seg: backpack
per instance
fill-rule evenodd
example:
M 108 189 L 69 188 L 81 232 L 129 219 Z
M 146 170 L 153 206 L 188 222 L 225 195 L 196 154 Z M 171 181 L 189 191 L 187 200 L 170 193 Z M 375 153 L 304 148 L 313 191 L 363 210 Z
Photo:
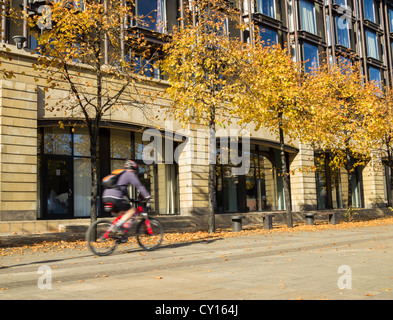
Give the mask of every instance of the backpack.
M 109 189 L 118 188 L 117 182 L 120 176 L 126 170 L 120 169 L 115 169 L 117 170 L 113 170 L 111 174 L 106 176 L 102 179 L 101 185 L 106 189 Z

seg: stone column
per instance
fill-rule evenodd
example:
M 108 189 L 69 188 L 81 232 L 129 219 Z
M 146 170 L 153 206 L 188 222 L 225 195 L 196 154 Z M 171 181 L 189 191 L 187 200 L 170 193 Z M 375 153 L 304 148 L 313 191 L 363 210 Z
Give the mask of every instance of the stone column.
M 34 85 L 3 79 L 0 83 L 0 184 L 0 221 L 15 220 L 35 220 L 37 217 L 37 96 Z
M 315 173 L 311 168 L 314 164 L 314 154 L 312 148 L 306 145 L 300 144 L 299 149 L 299 154 L 293 155 L 293 159 L 290 165 L 290 170 L 295 172 L 290 176 L 292 209 L 294 212 L 312 210 L 317 210 L 317 199 Z

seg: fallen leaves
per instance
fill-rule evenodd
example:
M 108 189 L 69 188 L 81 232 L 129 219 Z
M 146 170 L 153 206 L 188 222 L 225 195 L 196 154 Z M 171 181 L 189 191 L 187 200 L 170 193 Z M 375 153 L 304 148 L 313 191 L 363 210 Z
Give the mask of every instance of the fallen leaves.
M 323 230 L 344 229 L 351 229 L 365 227 L 369 227 L 393 224 L 393 217 L 372 220 L 349 222 L 341 222 L 335 225 L 331 225 L 327 223 L 316 224 L 312 226 L 304 225 L 297 225 L 292 228 L 279 225 L 270 230 L 266 230 L 259 226 L 250 227 L 239 232 L 233 232 L 229 229 L 219 229 L 214 233 L 209 233 L 204 231 L 168 233 L 164 234 L 164 241 L 168 244 L 190 242 L 200 242 L 243 236 L 266 235 L 274 233 L 318 232 Z M 22 255 L 26 253 L 34 254 L 38 253 L 52 252 L 69 249 L 74 250 L 88 250 L 85 240 L 74 240 L 66 241 L 62 240 L 60 241 L 46 241 L 26 245 L 5 247 L 0 248 L 0 256 L 15 255 Z M 135 237 L 130 237 L 128 242 L 123 245 L 136 244 Z M 382 246 L 378 248 L 380 252 L 385 253 L 386 247 Z M 145 252 L 139 252 L 138 255 L 145 256 Z M 273 247 L 269 246 L 266 248 L 270 249 Z

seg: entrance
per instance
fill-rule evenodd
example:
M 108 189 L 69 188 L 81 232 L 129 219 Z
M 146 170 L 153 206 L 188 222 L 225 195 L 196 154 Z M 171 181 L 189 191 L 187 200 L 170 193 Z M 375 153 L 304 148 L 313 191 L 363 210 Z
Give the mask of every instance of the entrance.
M 45 218 L 51 219 L 52 218 L 69 218 L 73 217 L 73 207 L 72 184 L 72 164 L 69 158 L 51 156 L 53 157 L 46 157 L 45 161 L 43 161 L 43 172 L 45 173 L 43 179 L 44 196 L 43 203 L 43 211 Z

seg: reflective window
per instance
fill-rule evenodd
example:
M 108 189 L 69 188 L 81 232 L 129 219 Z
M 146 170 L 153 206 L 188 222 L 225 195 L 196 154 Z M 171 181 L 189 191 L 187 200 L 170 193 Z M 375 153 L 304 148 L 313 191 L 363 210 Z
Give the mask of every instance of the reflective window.
M 316 27 L 315 14 L 315 9 L 314 4 L 304 0 L 300 0 L 300 9 L 301 25 L 301 29 L 310 33 L 315 34 L 317 33 Z

